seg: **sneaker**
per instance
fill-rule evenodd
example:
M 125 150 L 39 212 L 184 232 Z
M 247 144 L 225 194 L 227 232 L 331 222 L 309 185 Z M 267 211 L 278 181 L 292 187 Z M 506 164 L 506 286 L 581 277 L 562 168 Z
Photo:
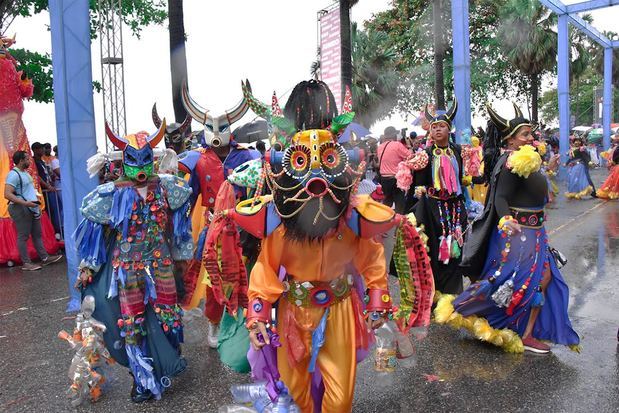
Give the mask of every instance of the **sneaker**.
M 543 343 L 530 336 L 522 340 L 525 350 L 540 354 L 546 354 L 550 352 L 550 347 Z
M 53 255 L 49 256 L 45 259 L 41 261 L 43 266 L 46 266 L 57 262 L 61 260 L 64 257 L 61 255 Z
M 22 271 L 36 271 L 41 269 L 43 268 L 39 265 L 31 263 L 26 263 L 21 267 Z

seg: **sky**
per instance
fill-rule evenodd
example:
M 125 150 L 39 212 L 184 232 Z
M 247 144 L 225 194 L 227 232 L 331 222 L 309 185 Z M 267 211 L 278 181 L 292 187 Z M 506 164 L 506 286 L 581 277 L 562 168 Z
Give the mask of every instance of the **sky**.
M 316 11 L 328 5 L 330 1 L 278 0 L 261 1 L 241 0 L 214 1 L 185 0 L 184 4 L 188 73 L 190 93 L 196 101 L 216 115 L 235 105 L 241 98 L 240 79 L 250 79 L 255 97 L 268 102 L 274 90 L 281 96 L 286 95 L 297 82 L 310 78 L 310 64 L 316 59 L 317 39 Z M 123 33 L 124 39 L 125 95 L 127 111 L 127 132 L 154 131 L 151 119 L 151 106 L 156 102 L 160 116 L 167 117 L 170 122 L 173 116 L 169 66 L 169 40 L 166 26 L 149 26 L 142 31 L 140 39 L 130 35 L 126 27 Z M 43 13 L 30 18 L 18 18 L 9 29 L 8 34 L 17 33 L 17 46 L 51 54 L 51 37 L 48 30 L 49 14 Z M 54 105 L 29 101 L 25 105 L 24 120 L 31 143 L 36 141 L 56 143 Z M 362 0 L 351 10 L 351 19 L 361 24 L 375 13 L 389 8 L 390 0 Z M 599 30 L 612 30 L 619 16 L 619 6 L 593 12 L 594 24 Z M 392 124 L 398 128 L 407 127 L 413 115 L 397 114 L 388 119 L 377 122 L 371 130 L 379 134 L 388 125 Z M 94 95 L 98 142 L 103 143 L 103 107 L 101 94 Z M 93 80 L 100 79 L 100 52 L 98 39 L 92 43 Z M 496 110 L 509 112 L 510 103 L 496 102 Z M 253 120 L 256 116 L 250 111 L 237 125 Z M 473 125 L 485 123 L 481 118 L 473 117 Z M 285 104 L 285 96 L 279 103 Z

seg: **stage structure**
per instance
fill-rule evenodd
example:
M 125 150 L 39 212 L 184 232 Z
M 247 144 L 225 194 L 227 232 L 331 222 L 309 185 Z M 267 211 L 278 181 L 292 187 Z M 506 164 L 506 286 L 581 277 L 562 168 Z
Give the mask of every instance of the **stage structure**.
M 62 184 L 62 195 L 64 210 L 65 243 L 68 272 L 68 287 L 70 298 L 67 311 L 77 311 L 80 307 L 80 294 L 74 287 L 79 263 L 74 241 L 72 236 L 81 218 L 79 208 L 83 199 L 96 185 L 96 179 L 90 179 L 85 171 L 87 159 L 96 153 L 95 117 L 94 112 L 90 38 L 89 2 L 81 0 L 50 0 L 49 5 L 52 45 L 53 85 L 57 136 L 63 175 Z
M 603 145 L 606 150 L 610 146 L 612 95 L 612 76 L 613 50 L 619 47 L 619 41 L 612 41 L 602 34 L 594 27 L 581 18 L 578 13 L 619 5 L 619 0 L 590 0 L 566 5 L 560 0 L 539 0 L 542 4 L 558 15 L 558 89 L 560 132 L 560 151 L 563 164 L 567 159 L 567 152 L 569 148 L 570 118 L 569 87 L 569 55 L 570 50 L 568 26 L 570 24 L 587 35 L 604 49 L 603 113 L 602 117 L 603 133 Z
M 101 58 L 101 66 L 104 113 L 105 120 L 117 135 L 122 136 L 126 135 L 126 120 L 123 47 L 122 24 L 121 10 L 122 0 L 97 0 L 99 16 L 99 30 Z M 114 149 L 106 138 L 106 151 L 110 152 Z

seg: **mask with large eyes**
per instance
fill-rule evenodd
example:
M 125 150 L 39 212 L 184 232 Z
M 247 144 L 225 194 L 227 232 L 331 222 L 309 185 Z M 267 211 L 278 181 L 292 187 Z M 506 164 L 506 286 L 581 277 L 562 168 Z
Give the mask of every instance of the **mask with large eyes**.
M 302 181 L 309 177 L 311 172 L 310 167 L 311 150 L 306 146 L 298 144 L 287 148 L 283 155 L 282 164 L 283 169 L 288 176 L 296 180 Z
M 323 143 L 320 147 L 320 160 L 322 173 L 330 180 L 334 179 L 344 173 L 349 163 L 348 159 L 348 155 L 345 149 L 340 144 L 329 142 L 327 143 Z

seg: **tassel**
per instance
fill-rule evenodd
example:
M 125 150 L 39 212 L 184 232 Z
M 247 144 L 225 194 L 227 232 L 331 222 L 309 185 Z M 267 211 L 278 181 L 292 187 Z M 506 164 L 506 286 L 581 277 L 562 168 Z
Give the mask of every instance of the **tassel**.
M 146 266 L 145 271 L 145 277 L 144 275 L 146 290 L 144 296 L 144 304 L 147 304 L 150 298 L 154 303 L 157 298 L 157 292 L 156 294 L 155 284 L 149 269 Z
M 313 373 L 315 369 L 317 358 L 320 349 L 324 344 L 325 338 L 325 334 L 327 318 L 329 313 L 329 308 L 327 308 L 324 313 L 316 329 L 312 333 L 311 355 L 310 364 L 309 362 L 308 372 Z
M 449 260 L 449 247 L 447 239 L 444 235 L 440 237 L 439 246 L 439 252 L 438 257 L 439 261 L 443 262 L 447 264 Z
M 491 297 L 498 307 L 508 307 L 512 299 L 514 285 L 512 279 L 509 279 L 497 289 L 497 290 Z
M 476 289 L 472 292 L 471 296 L 477 296 L 481 298 L 485 298 L 491 291 L 493 287 L 494 279 L 495 281 L 494 277 L 490 277 L 490 278 L 477 283 Z
M 117 275 L 113 274 L 111 278 L 110 285 L 108 291 L 107 298 L 113 298 L 117 296 L 118 294 L 117 279 Z
M 462 229 L 460 224 L 458 224 L 454 232 L 454 237 L 457 242 L 459 247 L 462 247 L 464 243 L 463 238 Z
M 542 307 L 545 303 L 545 298 L 543 293 L 538 289 L 534 295 L 530 304 L 534 307 Z
M 451 255 L 450 253 L 451 258 L 456 258 L 456 259 L 460 257 L 461 251 L 459 244 L 456 238 L 455 237 L 452 239 L 451 246 Z
M 507 309 L 506 310 L 506 314 L 510 316 L 513 315 L 513 312 L 516 307 L 521 301 L 524 296 L 525 290 L 521 288 L 516 292 L 513 295 L 510 303 Z

